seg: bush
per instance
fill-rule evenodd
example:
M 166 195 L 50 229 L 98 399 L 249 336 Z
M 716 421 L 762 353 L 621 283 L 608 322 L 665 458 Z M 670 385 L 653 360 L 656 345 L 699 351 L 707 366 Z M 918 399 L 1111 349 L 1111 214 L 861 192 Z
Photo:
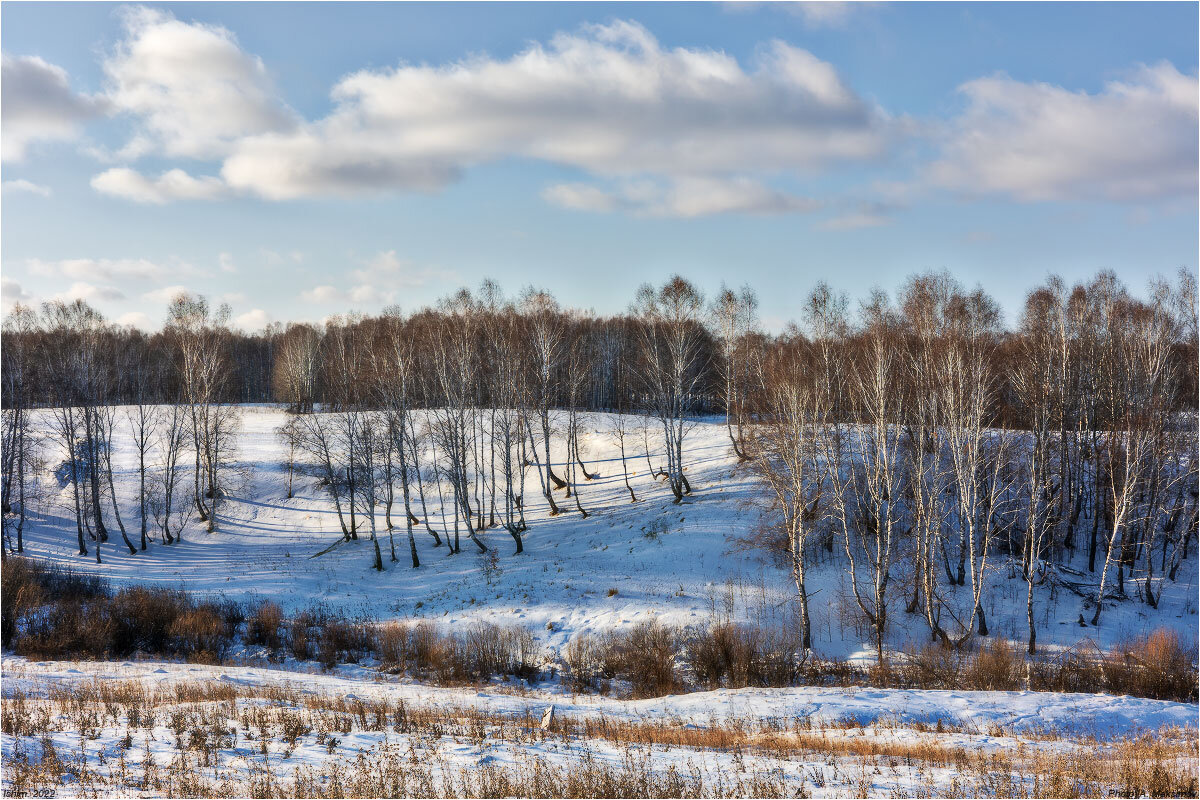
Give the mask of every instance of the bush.
M 408 626 L 399 622 L 389 622 L 380 627 L 377 636 L 378 654 L 383 666 L 403 672 L 407 667 L 409 662 L 409 633 Z
M 110 595 L 107 582 L 98 576 L 80 575 L 68 569 L 47 566 L 32 559 L 14 556 L 0 564 L 0 642 L 6 647 L 11 646 L 23 620 L 48 601 L 79 603 Z
M 1194 666 L 1197 657 L 1195 645 L 1185 647 L 1174 630 L 1160 627 L 1148 635 L 1118 644 L 1112 649 L 1107 670 L 1111 690 L 1118 693 L 1161 699 L 1186 699 L 1194 701 L 1197 697 L 1198 674 Z
M 609 634 L 602 641 L 602 670 L 606 677 L 616 677 L 629 682 L 634 696 L 639 697 L 661 696 L 678 690 L 682 686 L 675 665 L 675 658 L 678 647 L 678 636 L 674 630 L 664 627 L 655 620 L 637 624 L 627 632 Z
M 785 628 L 774 629 L 729 623 L 718 623 L 690 637 L 685 646 L 686 657 L 701 685 L 713 688 L 724 686 L 729 688 L 790 686 L 795 683 L 804 660 L 801 656 L 801 639 L 795 632 Z
M 298 613 L 287 623 L 287 644 L 293 656 L 299 660 L 307 660 L 315 656 L 315 643 L 313 637 L 313 630 L 321 625 L 328 616 L 322 609 L 310 609 Z
M 601 644 L 595 637 L 585 633 L 578 635 L 569 642 L 564 652 L 564 659 L 567 669 L 566 677 L 572 690 L 581 692 L 591 690 L 602 673 L 604 664 L 604 653 Z
M 37 566 L 25 558 L 13 557 L 4 562 L 0 567 L 0 639 L 5 647 L 9 647 L 17 631 L 20 621 L 42 604 L 45 596 Z
M 105 605 L 113 624 L 111 652 L 117 656 L 126 656 L 138 651 L 153 653 L 173 652 L 171 628 L 177 618 L 192 607 L 190 600 L 182 592 L 148 587 L 130 587 L 120 591 Z
M 259 605 L 250 616 L 247 622 L 246 635 L 246 644 L 266 646 L 272 650 L 280 649 L 281 644 L 280 630 L 283 624 L 283 611 L 279 605 L 269 600 Z
M 468 630 L 461 643 L 462 659 L 465 663 L 466 672 L 473 678 L 485 678 L 494 675 L 511 675 L 523 678 L 532 677 L 536 672 L 536 650 L 532 634 L 523 628 L 502 628 L 489 623 L 478 623 Z
M 217 606 L 211 605 L 205 605 L 186 611 L 176 618 L 171 627 L 170 634 L 177 640 L 180 651 L 191 659 L 204 663 L 220 663 L 232 642 L 232 630 Z
M 968 662 L 969 666 L 965 678 L 971 689 L 979 690 L 1012 691 L 1023 687 L 1025 679 L 1025 656 L 1016 646 L 1001 638 L 995 638 L 990 643 L 981 647 Z
M 430 622 L 419 622 L 409 632 L 408 646 L 409 662 L 418 675 L 433 677 L 438 683 L 451 683 L 464 680 L 466 673 L 459 651 L 452 638 L 442 636 Z
M 31 616 L 21 636 L 15 638 L 14 648 L 17 653 L 26 657 L 61 659 L 83 656 L 97 658 L 118 654 L 112 653 L 113 625 L 111 617 L 102 611 L 94 611 L 91 606 L 77 599 L 70 599 L 48 604 L 41 613 Z
M 376 651 L 374 632 L 366 622 L 326 618 L 320 626 L 317 643 L 317 658 L 325 669 L 330 669 L 340 662 L 358 663 L 367 654 Z

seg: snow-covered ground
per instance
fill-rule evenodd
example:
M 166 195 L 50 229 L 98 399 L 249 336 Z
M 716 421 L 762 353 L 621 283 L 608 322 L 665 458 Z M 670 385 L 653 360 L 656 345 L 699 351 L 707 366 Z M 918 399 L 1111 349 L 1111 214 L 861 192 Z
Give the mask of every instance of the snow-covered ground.
M 61 796 L 187 794 L 205 796 L 289 794 L 304 781 L 354 795 L 393 793 L 399 775 L 407 782 L 398 794 L 463 794 L 468 780 L 519 780 L 519 794 L 566 793 L 545 774 L 576 776 L 576 792 L 665 794 L 673 776 L 686 776 L 683 793 L 788 796 L 995 796 L 997 789 L 1058 781 L 1062 794 L 1101 790 L 1139 789 L 1128 762 L 1138 756 L 1138 734 L 1153 733 L 1155 764 L 1194 786 L 1196 708 L 1187 704 L 1096 695 L 822 689 L 727 690 L 636 701 L 497 690 L 435 688 L 406 683 L 233 666 L 210 667 L 160 662 L 35 662 L 6 659 L 5 693 L 41 730 L 0 736 L 9 793 L 51 788 Z M 134 685 L 149 691 L 147 695 L 118 694 L 117 687 Z M 1113 765 L 1108 771 L 1088 769 L 1086 763 Z M 266 775 L 278 781 L 274 791 L 261 782 Z M 537 724 L 553 706 L 550 723 Z
M 352 699 L 402 701 L 410 708 L 474 709 L 489 713 L 540 718 L 551 705 L 560 716 L 707 726 L 742 720 L 790 725 L 800 718 L 820 728 L 852 720 L 857 726 L 944 726 L 974 732 L 985 737 L 1003 733 L 1053 733 L 1102 739 L 1169 728 L 1198 728 L 1197 707 L 1191 704 L 1103 694 L 917 690 L 818 687 L 718 690 L 635 700 L 558 691 L 527 691 L 501 685 L 487 688 L 436 687 L 376 674 L 367 677 L 360 671 L 355 677 L 260 667 L 195 665 L 162 661 L 74 662 L 38 661 L 15 657 L 6 660 L 5 689 L 36 693 L 50 686 L 63 687 L 97 681 L 135 680 L 162 690 L 183 682 L 214 681 L 242 687 L 276 686 Z
M 297 476 L 295 497 L 286 499 L 285 449 L 275 432 L 286 416 L 274 406 L 244 406 L 237 456 L 247 478 L 219 508 L 219 532 L 208 534 L 192 519 L 180 543 L 130 555 L 114 541 L 105 546 L 103 566 L 77 554 L 69 492 L 46 475 L 46 494 L 24 536 L 29 554 L 109 578 L 115 584 L 150 583 L 243 600 L 273 599 L 291 610 L 321 603 L 350 614 L 367 614 L 377 619 L 421 617 L 452 629 L 479 620 L 527 627 L 553 652 L 580 632 L 623 627 L 653 616 L 670 625 L 700 625 L 718 613 L 744 619 L 776 617 L 795 593 L 787 573 L 744 542 L 754 538 L 761 519 L 760 490 L 749 470 L 732 459 L 724 425 L 719 419 L 698 420 L 686 439 L 685 462 L 694 493 L 681 505 L 672 504 L 669 490 L 650 475 L 636 418 L 629 427 L 627 451 L 638 503 L 631 504 L 624 486 L 611 414 L 583 414 L 581 441 L 587 467 L 601 477 L 581 483 L 581 499 L 590 516 L 583 520 L 570 501 L 560 501 L 565 513 L 551 518 L 532 467 L 527 474 L 525 553 L 516 557 L 512 540 L 500 526 L 481 535 L 498 556 L 492 569 L 468 541 L 454 558 L 418 530 L 420 569 L 409 566 L 401 504 L 393 510 L 400 561 L 376 573 L 366 538 L 325 551 L 341 537 L 331 499 L 313 477 Z M 1131 600 L 1107 607 L 1098 628 L 1080 626 L 1081 597 L 1041 586 L 1036 601 L 1039 646 L 1070 646 L 1089 639 L 1103 647 L 1166 625 L 1178 629 L 1185 641 L 1194 641 L 1197 629 L 1197 558 L 1192 554 L 1174 582 L 1165 581 L 1159 610 Z M 869 631 L 855 620 L 839 547 L 829 557 L 817 552 L 809 580 L 816 652 L 830 657 L 870 657 Z M 991 564 L 984 604 L 991 631 L 1019 642 L 1025 640 L 1025 585 L 1018 572 L 997 558 Z M 126 526 L 136 530 L 136 461 L 128 429 L 121 427 L 114 444 L 117 489 Z M 918 615 L 893 614 L 889 640 L 896 649 L 928 640 Z M 427 494 L 433 527 L 440 525 L 436 487 L 428 485 Z M 943 587 L 955 603 L 966 604 L 968 588 Z M 651 461 L 661 466 L 660 448 L 651 428 Z M 899 604 L 904 580 L 892 581 Z M 47 443 L 48 462 L 55 463 L 53 442 Z
M 1181 768 L 1194 784 L 1197 706 L 1109 695 L 819 688 L 720 690 L 633 701 L 572 693 L 548 680 L 533 688 L 497 680 L 477 688 L 438 688 L 380 673 L 371 664 L 338 666 L 331 674 L 291 660 L 269 667 L 246 647 L 227 666 L 205 666 L 156 661 L 40 662 L 7 655 L 2 662 L 5 703 L 49 725 L 45 733 L 2 735 L 7 793 L 14 773 L 26 776 L 22 791 L 51 787 L 60 795 L 290 793 L 261 780 L 310 780 L 323 792 L 345 775 L 349 794 L 564 793 L 561 783 L 467 785 L 480 776 L 547 780 L 598 771 L 617 783 L 592 782 L 590 791 L 792 796 L 905 795 L 991 796 L 1033 780 L 1068 779 L 1122 759 Z M 368 539 L 343 544 L 330 497 L 312 476 L 297 475 L 295 497 L 286 499 L 285 450 L 275 432 L 286 416 L 273 407 L 244 407 L 237 459 L 244 479 L 220 506 L 218 532 L 208 534 L 192 519 L 179 543 L 129 555 L 115 532 L 99 564 L 76 553 L 70 493 L 47 474 L 24 537 L 28 554 L 123 584 L 147 583 L 244 601 L 272 599 L 292 611 L 318 604 L 375 619 L 424 619 L 451 631 L 480 621 L 528 627 L 552 662 L 575 635 L 625 627 L 652 617 L 673 626 L 705 625 L 717 616 L 775 623 L 795 595 L 789 575 L 750 543 L 759 533 L 761 492 L 748 468 L 735 464 L 721 420 L 698 420 L 688 435 L 685 459 L 694 494 L 680 505 L 650 473 L 635 420 L 626 443 L 638 504 L 628 502 L 611 415 L 584 414 L 582 444 L 587 467 L 601 476 L 580 486 L 586 520 L 565 500 L 561 516 L 550 517 L 532 468 L 527 475 L 525 552 L 519 557 L 502 527 L 481 534 L 497 558 L 483 558 L 467 540 L 456 557 L 419 530 L 420 569 L 409 567 L 404 527 L 395 530 L 400 561 L 374 571 Z M 1194 553 L 1164 590 L 1157 611 L 1131 599 L 1107 607 L 1099 627 L 1080 627 L 1081 597 L 1042 586 L 1037 592 L 1038 644 L 1051 649 L 1092 642 L 1101 647 L 1169 625 L 1190 642 L 1197 632 L 1197 561 Z M 823 656 L 868 659 L 873 650 L 868 631 L 855 621 L 839 547 L 831 555 L 816 552 L 809 580 L 816 652 Z M 1023 642 L 1025 583 L 998 558 L 990 567 L 984 605 L 993 634 Z M 361 701 L 444 714 L 423 730 L 346 723 L 334 736 L 316 706 Z M 94 719 L 65 697 L 89 687 L 131 683 L 150 688 L 159 700 L 157 719 L 139 725 L 114 705 Z M 648 739 L 506 731 L 501 719 L 538 719 L 552 705 L 559 720 L 658 726 Z M 127 428 L 115 440 L 116 486 L 126 527 L 136 532 L 136 462 Z M 289 745 L 281 728 L 268 736 L 247 723 L 260 707 L 306 715 L 310 729 Z M 235 688 L 237 699 L 203 704 L 172 701 L 166 691 L 197 684 Z M 888 640 L 896 650 L 927 641 L 920 619 L 895 613 Z M 202 705 L 212 730 L 186 741 L 176 729 Z M 1144 734 L 1168 747 L 1143 758 L 1130 738 Z M 436 485 L 426 486 L 432 525 L 441 528 Z M 386 769 L 416 784 L 372 784 Z M 209 733 L 219 739 L 212 754 L 194 744 Z M 711 729 L 737 745 L 704 743 Z M 1109 788 L 1117 772 L 1100 771 L 1093 778 Z M 1067 795 L 1096 787 L 1054 784 Z M 650 460 L 661 463 L 652 428 Z M 61 460 L 47 441 L 48 467 Z M 392 519 L 404 522 L 399 500 Z

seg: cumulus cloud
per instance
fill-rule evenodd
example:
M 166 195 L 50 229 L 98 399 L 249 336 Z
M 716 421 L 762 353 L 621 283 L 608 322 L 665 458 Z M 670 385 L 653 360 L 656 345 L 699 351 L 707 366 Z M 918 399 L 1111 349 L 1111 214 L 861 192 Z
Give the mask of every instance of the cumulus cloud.
M 897 125 L 881 108 L 857 95 L 827 62 L 777 39 L 766 43 L 745 64 L 723 52 L 704 48 L 666 48 L 643 26 L 626 20 L 558 34 L 503 60 L 481 55 L 442 65 L 401 64 L 393 69 L 364 69 L 345 76 L 330 90 L 335 109 L 323 119 L 303 122 L 277 95 L 262 60 L 242 50 L 232 32 L 217 26 L 178 20 L 166 12 L 138 7 L 124 12 L 125 37 L 103 64 L 112 108 L 135 118 L 138 131 L 118 155 L 127 160 L 153 153 L 220 161 L 220 176 L 195 176 L 177 168 L 153 178 L 125 165 L 107 170 L 91 180 L 96 191 L 146 204 L 245 193 L 275 200 L 393 190 L 436 191 L 476 165 L 508 158 L 527 158 L 575 167 L 601 179 L 630 181 L 621 191 L 564 184 L 547 191 L 550 201 L 572 208 L 625 208 L 648 215 L 693 216 L 730 210 L 763 213 L 802 208 L 807 201 L 772 191 L 760 179 L 881 157 L 895 135 Z M 649 180 L 660 199 L 630 199 L 634 180 Z M 706 181 L 717 193 L 709 201 L 690 195 Z
M 58 293 L 51 298 L 57 300 L 68 302 L 79 299 L 89 302 L 104 301 L 117 301 L 125 298 L 125 294 L 113 286 L 98 285 L 83 281 L 73 282 L 65 291 Z
M 301 298 L 305 301 L 311 303 L 319 303 L 321 304 L 342 301 L 346 299 L 346 295 L 344 291 L 331 285 L 320 285 L 301 292 Z
M 271 315 L 261 308 L 255 308 L 250 311 L 237 316 L 233 320 L 234 325 L 248 331 L 255 331 L 260 330 L 272 322 L 273 319 Z
M 1125 80 L 1109 82 L 1099 93 L 1076 92 L 1044 83 L 1025 83 L 1001 76 L 973 80 L 959 87 L 968 104 L 965 113 L 950 126 L 941 157 L 929 168 L 929 179 L 936 185 L 971 194 L 1003 194 L 1024 201 L 1074 200 L 1100 198 L 1116 201 L 1140 201 L 1197 195 L 1197 141 L 1200 118 L 1200 87 L 1196 75 L 1185 75 L 1166 62 L 1137 68 Z
M 605 212 L 619 209 L 643 216 L 688 218 L 723 213 L 771 214 L 813 211 L 821 205 L 817 201 L 778 190 L 753 179 L 744 177 L 719 178 L 690 176 L 662 182 L 650 180 L 627 181 L 610 190 L 587 184 L 573 183 L 552 185 L 543 190 L 543 198 L 555 205 L 576 210 Z
M 35 194 L 43 197 L 47 197 L 51 196 L 52 192 L 50 188 L 46 186 L 34 183 L 25 179 L 16 179 L 18 180 L 3 181 L 2 188 L 4 192 L 15 192 Z
M 142 281 L 158 280 L 170 273 L 166 266 L 144 259 L 103 259 L 81 258 L 50 261 L 38 259 L 30 259 L 25 262 L 25 267 L 31 274 L 47 277 L 57 277 L 84 280 L 97 280 L 110 281 L 126 279 Z M 177 271 L 179 266 L 170 269 Z
M 362 266 L 350 272 L 352 285 L 345 287 L 320 285 L 301 292 L 301 299 L 308 303 L 326 305 L 384 305 L 398 302 L 403 292 L 437 283 L 459 283 L 457 275 L 452 271 L 430 266 L 420 266 L 409 260 L 398 257 L 395 249 L 379 252 L 363 262 Z
M 295 123 L 295 115 L 278 97 L 262 60 L 243 51 L 230 31 L 219 26 L 182 22 L 166 12 L 142 7 L 126 8 L 123 17 L 125 37 L 102 65 L 108 82 L 108 95 L 115 110 L 136 115 L 140 129 L 123 153 L 128 158 L 155 151 L 177 156 L 205 158 L 223 155 L 234 141 L 244 136 L 289 128 Z
M 6 310 L 17 303 L 25 304 L 33 300 L 33 295 L 23 289 L 19 282 L 8 279 L 2 279 L 0 282 L 0 302 Z
M 839 27 L 844 25 L 854 11 L 870 4 L 866 2 L 850 2 L 843 0 L 819 0 L 815 2 L 808 2 L 804 1 L 784 4 L 789 10 L 798 15 L 811 27 Z
M 123 326 L 127 326 L 137 328 L 146 331 L 153 331 L 156 327 L 151 319 L 146 313 L 139 311 L 135 311 L 122 314 L 115 319 L 116 324 Z
M 834 217 L 822 222 L 819 226 L 822 230 L 839 231 L 845 231 L 884 226 L 890 224 L 891 220 L 888 216 L 878 212 L 866 210 L 859 210 Z
M 224 183 L 218 178 L 210 176 L 193 177 L 179 168 L 168 170 L 156 178 L 151 179 L 130 168 L 112 168 L 92 177 L 90 184 L 97 192 L 146 204 L 161 204 L 180 199 L 214 199 L 222 195 L 226 190 Z
M 180 294 L 191 293 L 191 290 L 187 286 L 179 285 L 173 285 L 146 292 L 141 295 L 141 299 L 150 302 L 166 305 L 170 303 Z
M 36 141 L 73 139 L 78 135 L 81 124 L 103 113 L 107 103 L 101 98 L 87 96 L 71 91 L 67 71 L 36 56 L 12 56 L 4 53 L 0 58 L 0 113 L 4 117 L 0 136 L 0 156 L 6 161 L 18 161 L 24 158 L 30 145 Z
M 890 225 L 893 221 L 893 213 L 904 210 L 908 207 L 907 203 L 899 200 L 873 201 L 860 202 L 848 208 L 844 207 L 842 212 L 821 222 L 817 227 L 823 230 L 834 231 L 849 231 Z M 877 191 L 886 192 L 886 188 L 878 188 Z
M 221 170 L 230 186 L 275 199 L 391 188 L 426 190 L 439 188 L 476 163 L 516 156 L 574 166 L 601 176 L 667 175 L 692 176 L 741 172 L 806 170 L 839 161 L 876 158 L 887 148 L 890 122 L 884 113 L 852 92 L 832 66 L 806 51 L 776 40 L 763 46 L 750 66 L 714 49 L 663 48 L 650 32 L 634 22 L 618 22 L 554 36 L 548 45 L 535 44 L 506 60 L 478 57 L 443 66 L 402 65 L 390 70 L 363 70 L 343 78 L 331 92 L 338 107 L 326 118 L 291 131 L 249 136 L 237 142 Z

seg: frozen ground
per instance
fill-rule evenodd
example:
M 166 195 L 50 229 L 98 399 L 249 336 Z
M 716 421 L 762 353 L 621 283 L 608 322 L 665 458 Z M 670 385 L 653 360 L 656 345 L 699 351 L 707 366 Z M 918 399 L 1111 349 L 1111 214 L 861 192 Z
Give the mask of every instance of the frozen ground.
M 1030 790 L 1035 779 L 1069 795 L 1097 776 L 1086 765 L 1113 762 L 1111 791 L 1130 787 L 1128 759 L 1136 757 L 1140 732 L 1151 732 L 1155 757 L 1194 784 L 1196 708 L 1185 704 L 1107 696 L 1028 693 L 815 689 L 726 690 L 638 701 L 511 691 L 437 688 L 404 683 L 231 666 L 213 667 L 157 662 L 32 662 L 13 657 L 5 661 L 5 696 L 43 729 L 1 736 L 8 792 L 53 788 L 60 796 L 185 794 L 207 796 L 289 794 L 303 780 L 327 788 L 337 779 L 349 795 L 394 792 L 396 776 L 404 775 L 403 794 L 462 793 L 463 782 L 504 774 L 518 777 L 518 794 L 562 793 L 562 786 L 546 780 L 548 769 L 566 777 L 607 772 L 625 777 L 627 791 L 656 794 L 676 775 L 687 793 L 788 796 L 993 796 Z M 131 684 L 150 690 L 151 703 L 113 692 Z M 112 689 L 107 700 L 80 704 L 71 697 L 100 697 L 106 683 Z M 552 705 L 555 719 L 546 730 L 538 722 Z
M 403 701 L 408 707 L 475 709 L 491 713 L 540 718 L 551 705 L 560 716 L 708 726 L 737 720 L 766 721 L 786 726 L 801 718 L 820 728 L 852 721 L 859 726 L 906 727 L 938 725 L 972 732 L 976 744 L 986 745 L 997 732 L 1026 734 L 1053 733 L 1102 739 L 1168 728 L 1197 728 L 1197 707 L 1193 704 L 1102 694 L 916 690 L 816 687 L 718 690 L 635 700 L 567 693 L 561 690 L 527 691 L 501 685 L 488 688 L 435 687 L 357 670 L 352 677 L 259 667 L 210 666 L 159 661 L 73 662 L 37 661 L 14 657 L 5 659 L 5 689 L 36 693 L 50 686 L 62 687 L 97 681 L 136 680 L 161 689 L 183 682 L 216 681 L 236 686 L 281 686 L 307 693 L 325 693 L 350 699 Z
M 117 584 L 143 582 L 240 599 L 270 598 L 292 609 L 319 603 L 379 618 L 424 618 L 451 628 L 479 620 L 527 626 L 552 651 L 580 632 L 620 627 L 654 616 L 673 626 L 703 624 L 716 612 L 746 618 L 777 616 L 794 592 L 787 574 L 743 542 L 754 537 L 761 517 L 753 476 L 732 459 L 724 426 L 718 419 L 698 421 L 687 437 L 685 461 L 695 494 L 681 505 L 672 504 L 669 490 L 650 476 L 636 419 L 627 440 L 632 483 L 640 501 L 632 505 L 624 487 L 611 415 L 584 414 L 582 444 L 588 467 L 602 476 L 582 484 L 581 499 L 591 516 L 583 520 L 568 500 L 560 503 L 568 512 L 550 518 L 533 469 L 528 470 L 526 553 L 515 557 L 512 540 L 501 527 L 481 535 L 498 555 L 493 570 L 465 539 L 461 555 L 450 557 L 425 533 L 417 532 L 422 567 L 410 569 L 403 527 L 395 531 L 400 560 L 381 574 L 372 570 L 367 539 L 323 550 L 341 538 L 332 502 L 312 477 L 297 476 L 295 498 L 285 499 L 284 448 L 274 433 L 286 416 L 274 407 L 245 406 L 237 456 L 247 478 L 219 508 L 219 531 L 210 535 L 192 520 L 181 543 L 131 555 L 112 542 L 105 546 L 103 566 L 76 554 L 69 492 L 46 476 L 45 493 L 25 534 L 31 555 L 104 575 Z M 1038 590 L 1039 645 L 1070 646 L 1089 639 L 1102 646 L 1166 625 L 1176 627 L 1186 640 L 1195 640 L 1197 628 L 1197 561 L 1194 553 L 1181 568 L 1177 583 L 1166 582 L 1158 611 L 1130 599 L 1107 608 L 1098 628 L 1078 626 L 1083 600 L 1070 592 Z M 839 550 L 819 559 L 809 580 L 816 651 L 824 656 L 867 657 L 871 653 L 868 631 L 855 623 Z M 989 572 L 985 607 L 992 633 L 1024 641 L 1024 583 L 1010 566 L 996 559 Z M 118 490 L 127 527 L 136 529 L 136 462 L 127 428 L 119 429 L 114 447 Z M 927 640 L 918 617 L 895 613 L 889 638 L 896 649 Z M 426 487 L 433 525 L 439 527 L 436 488 Z M 651 428 L 651 460 L 661 464 Z M 403 522 L 399 503 L 392 519 Z M 897 603 L 904 582 L 896 579 Z

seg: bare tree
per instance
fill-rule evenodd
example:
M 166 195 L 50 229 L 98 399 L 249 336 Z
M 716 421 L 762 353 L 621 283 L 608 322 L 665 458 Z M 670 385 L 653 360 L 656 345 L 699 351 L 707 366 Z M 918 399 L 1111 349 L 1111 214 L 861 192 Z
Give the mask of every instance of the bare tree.
M 179 374 L 184 398 L 190 414 L 195 462 L 193 500 L 200 518 L 209 533 L 216 531 L 216 508 L 225 490 L 224 472 L 233 458 L 239 416 L 235 406 L 221 402 L 229 371 L 227 358 L 230 309 L 224 304 L 213 313 L 204 297 L 183 293 L 174 298 L 168 309 L 168 330 L 176 341 L 180 359 Z
M 662 427 L 667 457 L 666 473 L 676 504 L 693 490 L 684 473 L 683 457 L 685 436 L 691 426 L 689 417 L 698 399 L 697 394 L 706 364 L 705 331 L 701 321 L 704 305 L 703 295 L 691 284 L 677 274 L 657 290 L 646 283 L 639 290 L 631 312 L 639 319 L 641 379 L 650 404 Z
M 726 427 L 735 455 L 741 463 L 750 459 L 746 452 L 743 425 L 746 397 L 749 387 L 749 378 L 752 368 L 750 361 L 751 352 L 747 340 L 756 327 L 758 301 L 753 289 L 745 285 L 736 292 L 723 284 L 709 311 L 721 345 L 721 357 L 719 367 L 723 380 L 723 400 Z
M 806 585 L 808 536 L 816 527 L 822 495 L 822 470 L 819 465 L 816 438 L 827 415 L 823 404 L 827 396 L 820 390 L 816 360 L 811 348 L 795 330 L 768 347 L 762 364 L 759 407 L 762 423 L 755 427 L 751 440 L 754 467 L 771 491 L 774 508 L 780 515 L 788 559 L 800 606 L 802 646 L 807 650 L 811 648 L 811 622 Z
M 556 515 L 560 512 L 552 495 L 552 488 L 564 488 L 566 483 L 553 472 L 550 453 L 550 411 L 555 402 L 557 383 L 556 375 L 561 361 L 565 335 L 565 321 L 556 301 L 548 292 L 531 289 L 526 290 L 521 300 L 522 308 L 528 327 L 536 377 L 533 383 L 534 401 L 541 427 L 544 462 L 540 468 L 544 470 L 543 493 L 549 506 L 551 516 Z

